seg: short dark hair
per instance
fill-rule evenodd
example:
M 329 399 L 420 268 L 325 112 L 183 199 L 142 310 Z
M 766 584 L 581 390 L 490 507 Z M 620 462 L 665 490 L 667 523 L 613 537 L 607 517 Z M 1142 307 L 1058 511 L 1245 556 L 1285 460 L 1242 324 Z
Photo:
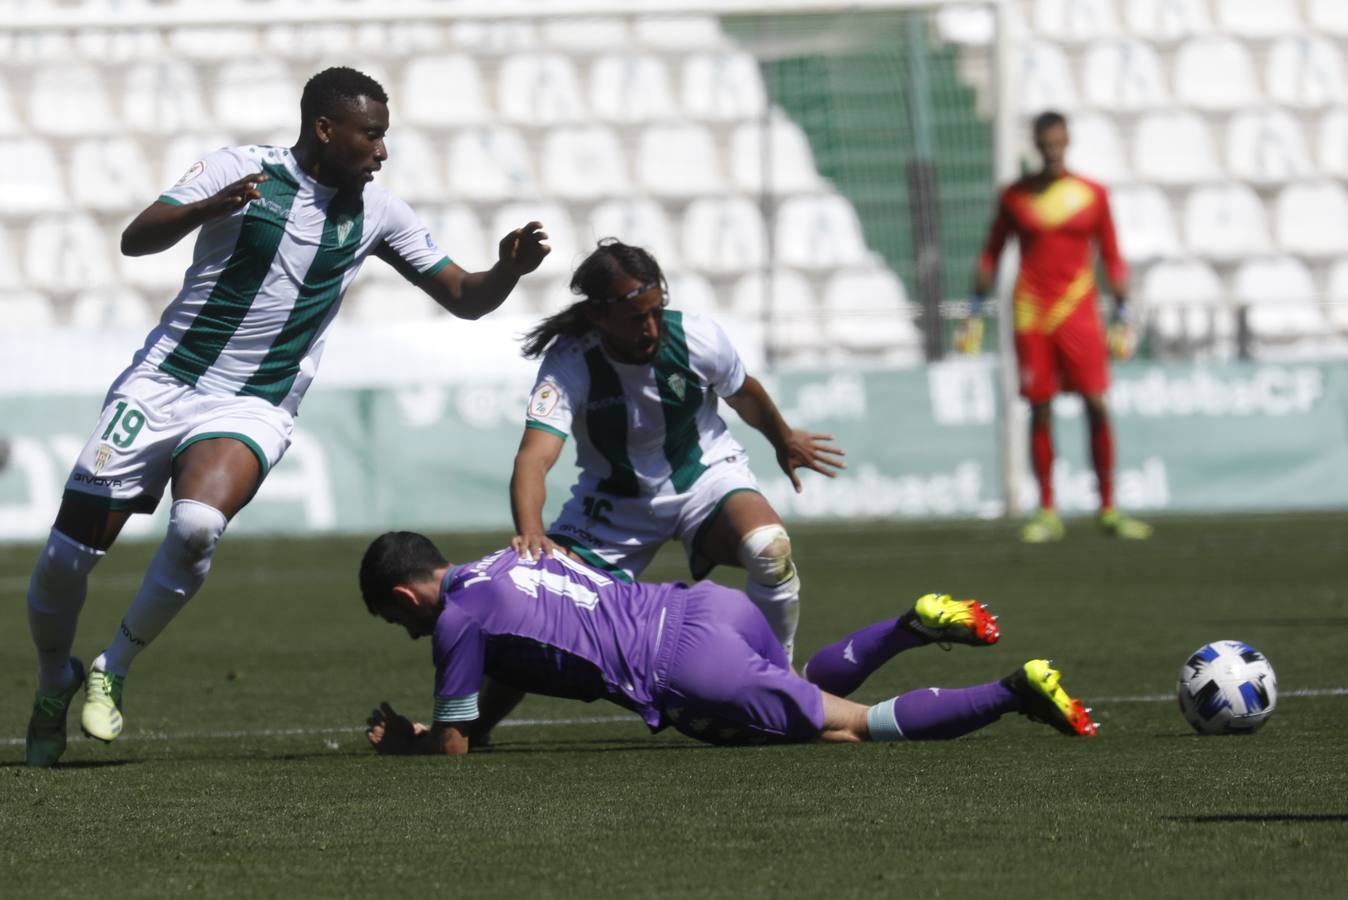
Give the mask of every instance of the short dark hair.
M 585 314 L 586 305 L 611 299 L 613 281 L 623 275 L 645 284 L 657 283 L 667 293 L 667 281 L 655 257 L 642 247 L 626 244 L 614 237 L 606 237 L 599 241 L 595 250 L 578 265 L 569 284 L 570 292 L 582 298 L 570 306 L 547 318 L 525 334 L 522 352 L 526 358 L 536 358 L 542 355 L 556 338 L 563 335 L 575 337 L 588 332 L 592 326 Z
M 371 543 L 363 556 L 359 570 L 359 581 L 361 593 L 368 611 L 373 615 L 388 601 L 395 586 L 430 579 L 438 568 L 449 564 L 431 541 L 422 534 L 406 531 L 383 533 Z
M 1034 119 L 1032 133 L 1036 138 L 1049 128 L 1061 126 L 1066 126 L 1067 122 L 1066 117 L 1057 111 L 1049 110 L 1041 113 Z
M 357 103 L 361 96 L 387 104 L 388 96 L 380 84 L 368 75 L 349 67 L 340 66 L 326 69 L 312 76 L 306 83 L 301 96 L 300 106 L 302 119 L 307 123 L 321 116 L 332 118 L 338 116 Z

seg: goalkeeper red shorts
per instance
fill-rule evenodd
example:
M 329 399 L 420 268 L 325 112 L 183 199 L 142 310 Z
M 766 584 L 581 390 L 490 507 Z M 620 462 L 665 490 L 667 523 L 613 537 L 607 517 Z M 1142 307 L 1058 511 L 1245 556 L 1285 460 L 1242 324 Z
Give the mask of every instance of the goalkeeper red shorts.
M 1021 395 L 1032 404 L 1048 402 L 1060 391 L 1076 392 L 1086 395 L 1100 395 L 1105 393 L 1109 385 L 1108 358 L 1105 339 L 1098 315 L 1091 309 L 1087 314 L 1072 315 L 1051 333 L 1026 331 L 1016 333 L 1015 340 L 1019 371 Z

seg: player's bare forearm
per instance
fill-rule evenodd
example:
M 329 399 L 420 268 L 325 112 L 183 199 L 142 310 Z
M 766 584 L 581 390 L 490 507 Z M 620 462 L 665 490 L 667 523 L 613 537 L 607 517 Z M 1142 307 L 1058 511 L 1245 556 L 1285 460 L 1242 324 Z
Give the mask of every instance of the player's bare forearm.
M 121 237 L 120 249 L 123 255 L 134 257 L 160 252 L 173 246 L 186 235 L 209 220 L 226 215 L 261 197 L 258 185 L 268 180 L 268 176 L 258 172 L 249 175 L 227 186 L 212 196 L 194 202 L 179 204 L 156 201 L 141 212 L 126 228 Z
M 727 402 L 745 422 L 763 434 L 774 447 L 779 466 L 788 477 L 797 493 L 803 489 L 795 469 L 806 468 L 834 478 L 837 470 L 846 468 L 843 450 L 831 444 L 833 436 L 792 429 L 786 422 L 764 387 L 754 378 L 748 377 L 740 391 L 728 398 Z
M 726 399 L 727 404 L 738 414 L 743 421 L 761 433 L 779 453 L 786 446 L 791 434 L 791 429 L 782 416 L 776 405 L 762 384 L 755 377 L 747 376 L 740 390 Z
M 459 318 L 473 320 L 478 319 L 498 309 L 505 301 L 518 282 L 519 276 L 499 262 L 490 269 L 479 272 L 467 272 L 452 264 L 443 268 L 423 285 L 425 290 L 442 308 Z

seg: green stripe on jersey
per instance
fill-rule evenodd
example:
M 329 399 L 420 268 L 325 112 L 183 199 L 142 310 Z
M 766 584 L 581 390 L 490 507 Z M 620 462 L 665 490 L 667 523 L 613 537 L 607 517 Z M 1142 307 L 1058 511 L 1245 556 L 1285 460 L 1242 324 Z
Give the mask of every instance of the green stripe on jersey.
M 213 365 L 247 314 L 272 264 L 285 231 L 289 213 L 299 186 L 284 166 L 264 163 L 263 170 L 270 178 L 255 185 L 262 197 L 248 205 L 233 253 L 207 299 L 178 344 L 160 365 L 159 369 L 192 386 Z
M 655 379 L 661 400 L 665 422 L 664 454 L 671 468 L 671 481 L 676 491 L 681 493 L 688 489 L 707 468 L 700 462 L 702 453 L 697 427 L 696 416 L 703 400 L 703 389 L 691 367 L 681 312 L 667 310 L 664 314 L 665 338 L 653 364 Z
M 610 465 L 610 474 L 597 485 L 600 491 L 622 497 L 636 497 L 639 493 L 637 480 L 627 447 L 627 431 L 628 427 L 627 400 L 619 377 L 597 344 L 586 352 L 584 357 L 589 371 L 590 382 L 585 421 L 591 443 Z
M 363 200 L 358 194 L 352 201 L 344 201 L 335 196 L 329 206 L 319 248 L 309 268 L 286 322 L 260 365 L 241 389 L 239 393 L 258 396 L 276 405 L 288 394 L 299 371 L 300 364 L 312 343 L 322 323 L 340 297 L 343 278 L 352 265 L 363 234 Z

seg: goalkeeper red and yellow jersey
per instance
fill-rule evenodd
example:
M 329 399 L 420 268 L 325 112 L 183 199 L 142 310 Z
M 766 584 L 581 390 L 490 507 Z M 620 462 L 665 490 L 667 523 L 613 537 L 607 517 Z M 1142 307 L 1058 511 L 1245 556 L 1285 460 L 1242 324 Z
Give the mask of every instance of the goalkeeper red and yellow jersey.
M 1096 315 L 1096 289 L 1092 243 L 1096 244 L 1111 279 L 1117 285 L 1127 278 L 1127 265 L 1120 255 L 1105 187 L 1068 172 L 1039 190 L 1037 175 L 1025 177 L 1004 189 L 979 265 L 984 272 L 993 272 L 1008 237 L 1014 233 L 1020 245 L 1021 263 L 1013 295 L 1016 332 L 1053 333 L 1075 315 Z

